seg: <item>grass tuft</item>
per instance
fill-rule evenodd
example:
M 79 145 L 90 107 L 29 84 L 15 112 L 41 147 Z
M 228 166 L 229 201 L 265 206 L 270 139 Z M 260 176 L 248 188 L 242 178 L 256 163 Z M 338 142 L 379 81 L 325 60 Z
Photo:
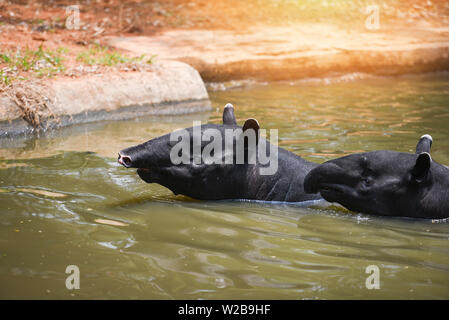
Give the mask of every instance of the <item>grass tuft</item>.
M 70 59 L 68 48 L 60 47 L 55 50 L 44 49 L 41 44 L 37 50 L 32 50 L 28 47 L 22 50 L 20 49 L 15 52 L 9 51 L 0 52 L 0 87 L 6 87 L 17 80 L 27 80 L 21 75 L 25 74 L 31 78 L 49 78 L 54 76 L 72 70 L 66 67 L 66 61 Z M 94 44 L 87 50 L 79 53 L 76 57 L 76 61 L 89 66 L 101 66 L 110 67 L 119 66 L 124 67 L 124 70 L 137 70 L 141 67 L 153 63 L 156 55 L 148 57 L 144 54 L 137 57 L 130 57 L 115 50 L 109 47 L 98 44 Z
M 145 53 L 137 57 L 129 57 L 114 50 L 106 46 L 102 46 L 98 44 L 94 44 L 89 50 L 82 52 L 78 54 L 76 60 L 85 64 L 89 65 L 93 65 L 114 66 L 122 64 L 139 63 L 146 62 L 144 63 L 152 64 L 155 57 L 154 55 L 147 59 Z
M 13 76 L 20 72 L 30 72 L 39 78 L 44 76 L 51 77 L 56 74 L 64 72 L 65 70 L 63 54 L 67 53 L 67 49 L 63 48 L 59 48 L 55 51 L 49 50 L 44 50 L 41 45 L 37 50 L 32 50 L 27 47 L 23 50 L 17 50 L 15 53 L 11 52 L 0 52 L 0 63 L 6 64 L 6 67 L 0 70 L 0 83 L 6 85 L 10 84 L 14 80 L 19 79 L 23 79 L 23 77 Z

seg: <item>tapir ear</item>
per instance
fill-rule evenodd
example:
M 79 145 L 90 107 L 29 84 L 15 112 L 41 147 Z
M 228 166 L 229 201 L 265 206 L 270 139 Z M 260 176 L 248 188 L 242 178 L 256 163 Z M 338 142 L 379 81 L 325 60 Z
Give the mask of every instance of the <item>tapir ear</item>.
M 421 154 L 419 153 L 425 152 L 430 153 L 431 148 L 433 140 L 433 139 L 430 135 L 426 134 L 422 136 L 421 137 L 418 142 L 416 148 L 416 154 Z
M 255 135 L 256 139 L 256 144 L 258 144 L 259 138 L 259 131 L 260 127 L 258 122 L 256 119 L 252 118 L 246 120 L 243 126 L 243 133 L 248 130 L 254 130 Z
M 427 174 L 430 169 L 431 163 L 432 163 L 432 159 L 429 153 L 425 152 L 423 152 L 418 155 L 415 165 L 413 168 L 411 172 L 414 179 L 418 182 L 422 182 L 427 175 Z
M 234 108 L 232 104 L 229 103 L 225 105 L 223 112 L 223 117 L 222 115 L 223 120 L 223 124 L 228 125 L 235 125 L 237 124 L 236 119 L 234 113 Z

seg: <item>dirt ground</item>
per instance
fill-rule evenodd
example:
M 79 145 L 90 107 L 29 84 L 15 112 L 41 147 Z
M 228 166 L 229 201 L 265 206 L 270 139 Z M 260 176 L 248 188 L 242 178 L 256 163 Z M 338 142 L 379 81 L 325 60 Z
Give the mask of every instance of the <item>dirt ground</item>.
M 138 61 L 129 59 L 126 55 L 126 50 L 118 51 L 101 46 L 107 36 L 121 36 L 156 35 L 161 32 L 170 30 L 191 29 L 214 30 L 218 29 L 238 31 L 259 26 L 282 26 L 297 25 L 301 23 L 324 23 L 355 28 L 363 26 L 367 6 L 374 4 L 378 6 L 382 23 L 407 26 L 425 20 L 431 22 L 433 26 L 449 26 L 449 3 L 445 1 L 425 0 L 408 1 L 388 0 L 351 0 L 347 1 L 327 0 L 292 1 L 284 0 L 172 0 L 158 1 L 146 0 L 123 1 L 115 0 L 55 1 L 32 0 L 0 1 L 0 85 L 6 85 L 14 80 L 65 76 L 74 77 L 89 73 L 99 73 L 114 69 L 121 71 L 132 71 L 144 67 L 146 62 L 151 62 L 151 57 L 146 57 Z M 75 4 L 79 9 L 79 28 L 69 29 L 70 18 L 74 13 L 67 8 Z M 23 57 L 26 49 L 32 61 L 15 61 L 15 56 Z

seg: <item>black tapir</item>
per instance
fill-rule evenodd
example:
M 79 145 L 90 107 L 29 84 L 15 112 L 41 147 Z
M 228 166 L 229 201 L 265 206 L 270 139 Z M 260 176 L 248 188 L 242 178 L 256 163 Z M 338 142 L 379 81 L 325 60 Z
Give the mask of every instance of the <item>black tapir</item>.
M 328 161 L 318 166 L 309 172 L 305 179 L 305 191 L 315 194 L 319 192 L 327 201 L 336 202 L 351 210 L 375 215 L 441 219 L 449 217 L 449 168 L 432 160 L 430 153 L 432 142 L 431 136 L 425 134 L 418 142 L 415 154 L 390 151 L 376 151 L 349 155 L 344 157 Z
M 234 107 L 228 103 L 223 110 L 223 125 L 208 124 L 184 129 L 183 134 L 187 135 L 189 150 L 195 149 L 195 131 L 202 137 L 197 145 L 197 154 L 190 152 L 180 156 L 178 151 L 183 151 L 177 146 L 180 135 L 173 141 L 171 133 L 148 141 L 142 144 L 119 151 L 118 162 L 128 168 L 138 168 L 137 173 L 145 181 L 149 183 L 158 183 L 168 188 L 175 194 L 181 194 L 203 200 L 240 199 L 274 201 L 297 202 L 316 199 L 321 199 L 320 194 L 308 194 L 304 192 L 303 184 L 306 174 L 318 165 L 302 158 L 286 150 L 271 144 L 259 134 L 259 123 L 254 119 L 247 119 L 242 127 L 238 126 L 234 114 Z M 206 163 L 195 158 L 199 154 L 203 155 L 210 151 L 210 144 L 219 138 L 227 137 L 228 131 L 238 132 L 231 137 L 231 149 L 226 149 L 227 141 L 218 142 L 212 156 L 216 163 Z M 269 171 L 271 163 L 263 162 L 259 157 L 259 151 L 265 151 L 276 164 L 274 170 Z M 244 140 L 243 147 L 243 155 L 239 162 L 237 146 L 243 135 Z M 255 147 L 251 148 L 251 134 L 251 130 L 255 139 Z M 249 161 L 254 158 L 254 154 L 257 154 L 254 162 Z M 266 169 L 265 174 L 261 171 Z

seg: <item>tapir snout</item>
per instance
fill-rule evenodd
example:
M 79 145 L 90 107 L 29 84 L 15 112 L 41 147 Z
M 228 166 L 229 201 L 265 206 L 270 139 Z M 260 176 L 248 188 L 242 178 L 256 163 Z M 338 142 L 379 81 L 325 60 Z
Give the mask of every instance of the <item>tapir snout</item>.
M 143 168 L 150 167 L 155 165 L 163 159 L 158 155 L 164 154 L 162 145 L 156 141 L 151 140 L 144 143 L 121 150 L 118 154 L 117 162 L 127 168 Z
M 130 156 L 124 155 L 119 152 L 118 155 L 118 163 L 126 167 L 126 168 L 130 168 L 132 165 L 132 160 Z
M 356 184 L 358 175 L 356 171 L 352 171 L 348 170 L 348 159 L 344 157 L 342 158 L 333 160 L 326 162 L 310 171 L 306 176 L 304 182 L 304 190 L 308 193 L 317 193 L 321 191 L 326 191 L 331 189 L 338 192 L 344 185 L 350 186 Z

